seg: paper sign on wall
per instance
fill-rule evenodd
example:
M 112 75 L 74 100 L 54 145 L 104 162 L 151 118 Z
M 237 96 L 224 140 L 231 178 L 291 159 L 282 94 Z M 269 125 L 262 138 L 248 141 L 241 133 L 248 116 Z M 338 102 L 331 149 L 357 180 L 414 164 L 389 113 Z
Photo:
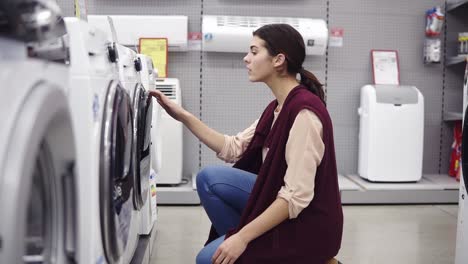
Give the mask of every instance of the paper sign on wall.
M 168 42 L 167 38 L 140 38 L 139 41 L 140 53 L 148 56 L 152 58 L 153 62 L 154 69 L 157 69 L 158 77 L 163 78 L 167 77 L 167 58 Z
M 197 51 L 201 50 L 202 36 L 202 32 L 189 32 L 188 35 L 188 50 L 193 50 Z
M 342 28 L 338 28 L 331 28 L 331 30 L 329 40 L 329 46 L 332 47 L 342 47 L 343 45 L 343 41 L 344 29 Z
M 372 50 L 371 53 L 373 69 L 374 79 L 374 84 L 382 84 L 399 85 L 400 81 L 399 80 L 399 73 L 398 56 L 397 51 L 393 50 Z

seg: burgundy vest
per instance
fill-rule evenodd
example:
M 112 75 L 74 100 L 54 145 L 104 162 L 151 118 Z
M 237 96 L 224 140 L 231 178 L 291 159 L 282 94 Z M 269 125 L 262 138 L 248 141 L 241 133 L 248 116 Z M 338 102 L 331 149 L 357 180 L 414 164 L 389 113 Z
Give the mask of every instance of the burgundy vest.
M 317 115 L 323 125 L 323 138 L 325 149 L 323 158 L 317 169 L 315 180 L 314 197 L 310 204 L 294 219 L 288 219 L 249 243 L 245 251 L 235 263 L 242 263 L 253 264 L 266 263 L 323 264 L 329 259 L 337 255 L 341 245 L 343 222 L 343 217 L 339 189 L 331 119 L 325 106 L 319 98 L 300 84 L 288 94 L 280 113 L 272 128 L 274 110 L 277 106 L 276 100 L 270 103 L 263 113 L 257 125 L 253 139 L 240 159 L 233 167 L 251 172 L 258 175 L 251 194 L 241 217 L 239 227 L 226 233 L 226 238 L 235 233 L 262 213 L 274 202 L 280 189 L 284 184 L 284 178 L 287 168 L 285 157 L 285 150 L 290 130 L 298 113 L 304 109 L 309 109 Z M 262 150 L 264 146 L 270 149 L 262 163 Z

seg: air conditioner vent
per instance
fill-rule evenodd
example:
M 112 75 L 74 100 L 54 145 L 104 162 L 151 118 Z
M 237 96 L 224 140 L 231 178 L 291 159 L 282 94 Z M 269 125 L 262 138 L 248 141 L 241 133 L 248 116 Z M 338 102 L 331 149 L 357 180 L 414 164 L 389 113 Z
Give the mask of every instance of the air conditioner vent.
M 296 28 L 299 28 L 299 19 L 289 18 L 265 17 L 249 17 L 227 16 L 217 16 L 217 25 L 221 27 L 237 27 L 254 28 L 258 28 L 265 25 L 275 23 L 285 23 L 290 25 Z
M 176 85 L 172 84 L 160 84 L 156 83 L 156 89 L 160 91 L 165 95 L 171 99 L 175 100 L 176 99 Z

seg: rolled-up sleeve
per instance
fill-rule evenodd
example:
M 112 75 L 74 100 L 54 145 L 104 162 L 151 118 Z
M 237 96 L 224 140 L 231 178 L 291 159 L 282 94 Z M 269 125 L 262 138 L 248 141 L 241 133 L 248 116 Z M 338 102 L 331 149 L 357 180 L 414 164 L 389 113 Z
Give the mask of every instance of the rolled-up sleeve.
M 284 177 L 285 184 L 278 193 L 278 197 L 282 198 L 288 202 L 289 218 L 292 219 L 297 217 L 303 209 L 309 205 L 314 196 L 315 178 L 317 169 L 323 157 L 325 147 L 323 141 L 323 127 L 319 118 L 310 110 L 305 109 L 300 111 L 296 118 L 290 131 L 288 140 L 286 146 L 286 151 L 285 156 L 288 168 Z
M 224 144 L 221 150 L 217 155 L 218 158 L 228 163 L 234 163 L 239 160 L 251 141 L 254 135 L 256 127 L 258 123 L 258 118 L 253 124 L 243 131 L 234 136 L 224 135 Z

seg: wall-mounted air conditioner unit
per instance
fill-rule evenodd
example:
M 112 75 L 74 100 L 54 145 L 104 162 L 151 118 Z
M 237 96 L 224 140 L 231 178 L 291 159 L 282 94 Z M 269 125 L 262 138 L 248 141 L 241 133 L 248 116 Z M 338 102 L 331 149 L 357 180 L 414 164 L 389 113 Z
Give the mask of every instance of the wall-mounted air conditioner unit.
M 202 22 L 203 42 L 203 51 L 228 52 L 248 52 L 253 31 L 266 24 L 279 23 L 285 23 L 291 25 L 300 32 L 304 40 L 307 55 L 321 55 L 325 54 L 328 41 L 328 29 L 325 21 L 321 19 L 295 18 L 265 17 L 219 16 L 205 15 Z
M 147 16 L 125 15 L 111 15 L 112 20 L 115 28 L 118 43 L 132 48 L 139 45 L 139 38 L 167 38 L 169 51 L 187 51 L 188 21 L 188 16 Z M 88 23 L 106 32 L 108 36 L 112 36 L 112 33 L 107 15 L 88 15 Z

